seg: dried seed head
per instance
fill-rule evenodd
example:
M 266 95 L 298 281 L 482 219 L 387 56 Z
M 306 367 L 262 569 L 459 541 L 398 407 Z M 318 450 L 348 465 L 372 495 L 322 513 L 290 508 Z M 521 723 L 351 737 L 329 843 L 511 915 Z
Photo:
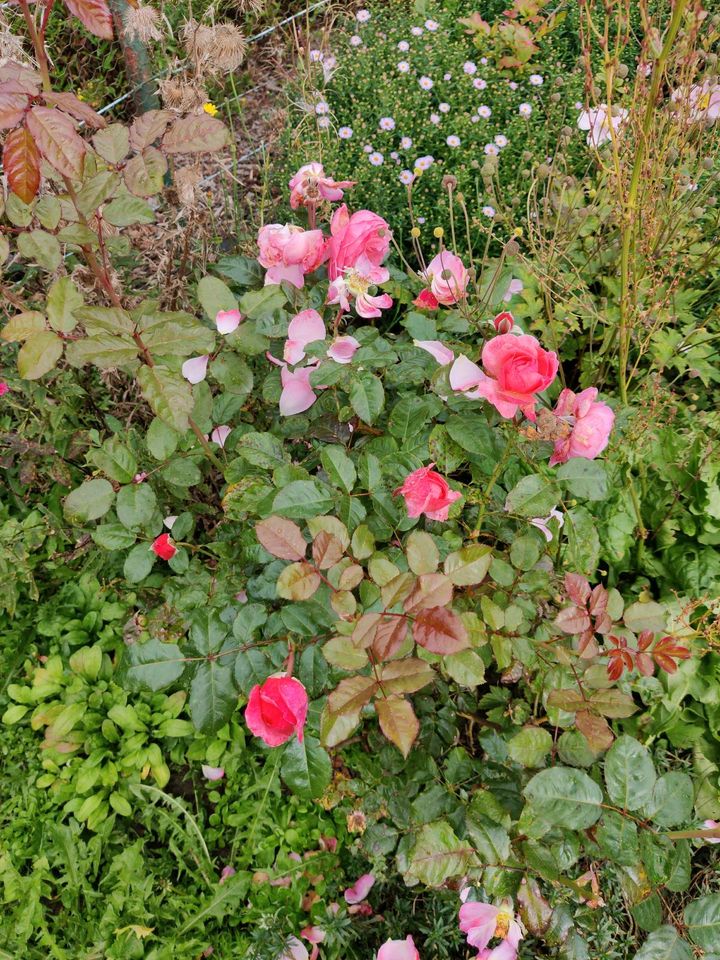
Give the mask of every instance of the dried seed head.
M 544 179 L 550 176 L 551 172 L 551 168 L 548 164 L 542 163 L 537 168 L 537 177 L 540 179 Z
M 185 167 L 176 171 L 174 181 L 179 201 L 184 208 L 190 209 L 196 206 L 198 198 L 197 193 L 197 187 L 201 179 L 201 172 L 199 167 Z
M 519 245 L 515 239 L 510 239 L 505 245 L 504 250 L 507 257 L 514 257 L 519 253 L 520 249 Z
M 138 40 L 142 43 L 161 40 L 163 35 L 159 27 L 160 17 L 158 12 L 152 6 L 142 4 L 136 7 L 129 6 L 124 19 L 124 31 L 127 38 L 131 40 Z
M 523 161 L 527 162 L 531 160 L 532 160 L 532 153 L 526 150 L 522 152 L 522 157 Z
M 247 46 L 246 40 L 240 30 L 233 23 L 225 22 L 216 26 L 213 30 L 213 36 L 209 51 L 209 67 L 213 72 L 228 73 L 237 69 L 243 61 L 245 57 Z
M 445 175 L 442 179 L 442 185 L 443 189 L 448 190 L 454 189 L 457 185 L 457 178 L 453 175 Z
M 265 5 L 265 0 L 230 0 L 231 5 L 242 13 L 251 13 L 256 14 L 262 11 Z
M 623 63 L 619 63 L 617 69 L 617 74 L 621 79 L 625 79 L 628 75 L 629 69 L 627 65 Z
M 197 82 L 188 82 L 173 77 L 169 77 L 159 82 L 159 91 L 165 108 L 182 113 L 192 112 L 201 108 L 208 100 L 208 93 L 204 86 Z
M 561 100 L 561 95 L 558 93 L 554 93 L 550 95 L 550 101 L 554 103 L 559 103 Z
M 183 26 L 180 34 L 187 56 L 193 59 L 197 64 L 206 60 L 212 43 L 214 29 L 193 19 L 189 19 Z

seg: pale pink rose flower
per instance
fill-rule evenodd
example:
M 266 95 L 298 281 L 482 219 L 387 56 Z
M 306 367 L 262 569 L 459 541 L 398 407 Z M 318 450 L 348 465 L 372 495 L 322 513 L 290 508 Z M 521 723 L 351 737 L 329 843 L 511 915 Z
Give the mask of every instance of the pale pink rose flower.
M 607 447 L 615 416 L 612 410 L 607 404 L 596 401 L 598 390 L 592 386 L 577 394 L 568 389 L 561 390 L 554 412 L 555 416 L 571 425 L 572 430 L 569 436 L 555 442 L 554 451 L 549 462 L 551 466 L 576 457 L 594 459 Z
M 425 279 L 429 283 L 431 292 L 439 303 L 447 306 L 452 305 L 465 297 L 465 293 L 469 278 L 469 274 L 459 257 L 445 250 L 440 252 L 430 261 L 425 272 Z
M 710 819 L 706 819 L 703 823 L 703 827 L 708 830 L 720 828 L 720 823 L 714 820 Z M 720 844 L 720 837 L 705 837 L 705 842 L 712 844 Z
M 224 448 L 225 442 L 232 429 L 229 425 L 218 425 L 212 432 L 210 436 L 211 441 L 217 444 L 222 448 Z
M 350 335 L 346 335 L 338 338 L 333 342 L 327 352 L 327 356 L 334 360 L 336 363 L 345 364 L 349 364 L 360 345 L 359 341 Z
M 671 98 L 674 102 L 686 105 L 688 109 L 687 118 L 688 123 L 701 122 L 712 123 L 720 118 L 720 84 L 705 81 L 701 84 L 696 84 L 689 87 L 683 87 L 674 91 Z
M 453 362 L 454 358 L 454 352 L 440 341 L 432 340 L 413 340 L 414 345 L 430 354 L 441 366 L 445 366 Z
M 219 333 L 225 335 L 229 334 L 235 331 L 243 318 L 239 310 L 234 309 L 225 311 L 218 311 L 215 318 L 216 327 Z
M 364 874 L 358 878 L 355 883 L 344 891 L 344 898 L 347 904 L 355 904 L 359 903 L 365 899 L 375 883 L 375 878 L 373 874 Z
M 324 200 L 331 202 L 342 200 L 344 190 L 355 185 L 355 181 L 344 181 L 336 182 L 333 178 L 326 175 L 322 164 L 318 162 L 311 162 L 301 167 L 289 181 L 290 193 L 290 204 L 293 209 L 303 206 L 314 205 Z
M 348 267 L 355 267 L 361 257 L 365 257 L 373 266 L 379 266 L 388 254 L 392 234 L 388 224 L 383 218 L 368 210 L 360 210 L 349 216 L 347 208 L 344 204 L 334 212 L 331 222 L 331 235 L 328 245 L 328 276 L 331 281 L 342 275 Z
M 629 112 L 623 108 L 608 109 L 607 104 L 601 104 L 596 107 L 587 109 L 581 112 L 577 122 L 579 130 L 588 131 L 587 138 L 588 145 L 593 145 L 597 147 L 612 139 L 613 131 L 617 133 L 622 125 L 628 118 Z
M 379 949 L 376 960 L 420 960 L 420 956 L 415 946 L 412 936 L 408 936 L 405 940 L 388 940 Z
M 292 936 L 288 939 L 285 951 L 277 960 L 309 960 L 309 955 L 307 949 L 298 938 Z
M 318 312 L 313 309 L 308 309 L 297 314 L 290 322 L 288 329 L 288 337 L 284 349 L 284 359 L 287 363 L 296 364 L 305 357 L 304 349 L 308 344 L 318 340 L 324 340 L 326 333 L 324 321 Z
M 444 477 L 432 469 L 435 465 L 432 463 L 427 467 L 420 468 L 407 476 L 402 485 L 393 492 L 393 496 L 400 495 L 404 496 L 409 518 L 417 517 L 424 513 L 430 519 L 445 522 L 448 518 L 450 506 L 463 495 L 459 492 L 452 490 Z
M 542 348 L 536 338 L 529 335 L 508 333 L 496 336 L 485 343 L 482 352 L 482 362 L 487 375 L 475 364 L 462 356 L 456 360 L 450 373 L 450 382 L 453 389 L 465 392 L 472 398 L 483 397 L 493 404 L 503 418 L 511 419 L 519 408 L 531 421 L 536 419 L 535 410 L 536 394 L 546 389 L 554 381 L 558 368 L 558 361 L 555 353 Z
M 269 224 L 261 228 L 258 235 L 258 261 L 266 270 L 265 284 L 278 284 L 285 280 L 299 288 L 304 287 L 304 275 L 312 272 L 323 263 L 327 256 L 327 244 L 321 230 L 304 231 L 301 227 L 291 224 Z
M 327 304 L 339 304 L 344 311 L 350 311 L 351 298 L 354 298 L 354 304 L 357 314 L 365 318 L 381 317 L 381 310 L 391 307 L 393 303 L 392 298 L 386 294 L 370 295 L 370 287 L 386 282 L 389 278 L 389 271 L 370 262 L 365 255 L 361 255 L 353 267 L 344 268 L 344 276 L 338 276 L 329 286 Z
M 523 937 L 523 930 L 509 906 L 497 907 L 491 904 L 472 902 L 465 902 L 460 908 L 459 914 L 461 931 L 466 934 L 469 945 L 479 950 L 478 956 L 486 960 L 514 960 L 520 941 Z M 495 938 L 503 941 L 497 946 L 488 950 L 488 944 Z
M 182 376 L 192 384 L 196 384 L 204 380 L 206 376 L 208 363 L 209 359 L 209 355 L 202 356 L 188 359 L 182 365 Z
M 201 768 L 204 777 L 211 781 L 218 781 L 224 778 L 225 774 L 224 768 L 220 767 L 215 767 L 203 764 Z

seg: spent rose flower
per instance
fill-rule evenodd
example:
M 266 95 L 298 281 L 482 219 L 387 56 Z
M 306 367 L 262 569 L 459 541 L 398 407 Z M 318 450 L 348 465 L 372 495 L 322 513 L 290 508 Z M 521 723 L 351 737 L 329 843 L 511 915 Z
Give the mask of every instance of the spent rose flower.
M 569 424 L 573 428 L 568 436 L 556 441 L 553 453 L 549 461 L 550 465 L 563 463 L 572 458 L 594 459 L 607 447 L 615 416 L 612 410 L 607 404 L 597 401 L 598 390 L 592 386 L 577 394 L 568 389 L 562 389 L 554 411 L 555 416 Z
M 420 956 L 415 946 L 412 936 L 407 936 L 406 940 L 387 940 L 380 948 L 377 954 L 376 960 L 420 960 Z
M 586 140 L 588 144 L 597 147 L 612 139 L 613 131 L 617 133 L 630 114 L 626 109 L 617 107 L 609 110 L 607 104 L 603 103 L 594 108 L 583 110 L 580 114 L 577 123 L 579 130 L 588 131 Z
M 441 521 L 446 521 L 448 517 L 450 506 L 462 496 L 460 492 L 451 490 L 446 479 L 433 470 L 434 462 L 427 467 L 422 467 L 408 475 L 401 486 L 393 492 L 393 496 L 400 495 L 404 496 L 409 518 L 417 517 L 424 513 L 430 519 Z
M 301 743 L 308 709 L 308 696 L 302 683 L 293 677 L 283 676 L 271 676 L 263 684 L 254 686 L 250 692 L 245 714 L 245 720 L 251 732 L 263 740 L 266 745 L 273 747 L 286 743 L 295 733 Z
M 325 238 L 320 230 L 304 230 L 299 226 L 291 224 L 268 224 L 261 228 L 258 235 L 258 261 L 266 270 L 265 284 L 278 284 L 285 279 L 298 288 L 303 288 L 305 274 L 313 272 L 326 260 L 328 251 Z
M 225 335 L 232 333 L 236 330 L 243 318 L 241 312 L 236 309 L 222 311 L 218 311 L 215 318 L 216 327 L 219 333 Z
M 346 268 L 355 266 L 360 258 L 365 257 L 373 266 L 379 266 L 388 254 L 392 234 L 388 224 L 383 218 L 368 210 L 361 210 L 349 215 L 347 208 L 344 204 L 334 212 L 331 223 L 331 236 L 328 247 L 328 276 L 331 281 L 341 275 Z
M 460 258 L 444 249 L 434 257 L 428 265 L 425 274 L 425 279 L 429 282 L 431 291 L 438 303 L 445 305 L 452 305 L 464 298 L 469 278 L 469 275 Z
M 322 201 L 334 202 L 342 199 L 344 190 L 355 185 L 354 181 L 342 181 L 336 182 L 333 178 L 326 175 L 322 164 L 318 162 L 311 162 L 300 167 L 290 180 L 289 185 L 291 191 L 290 198 L 290 204 L 293 209 L 303 206 L 317 205 Z
M 318 312 L 313 309 L 307 309 L 297 314 L 290 322 L 288 328 L 288 338 L 285 343 L 283 356 L 285 361 L 290 364 L 298 364 L 305 356 L 305 347 L 312 342 L 325 339 L 326 333 L 324 321 Z
M 392 298 L 386 294 L 370 294 L 370 288 L 389 280 L 389 271 L 385 268 L 373 265 L 366 256 L 361 255 L 353 267 L 346 267 L 343 276 L 336 277 L 329 286 L 327 300 L 327 304 L 339 304 L 342 310 L 349 311 L 352 297 L 357 314 L 365 318 L 381 317 L 381 310 L 391 307 L 393 303 Z
M 349 364 L 358 348 L 360 347 L 360 343 L 351 335 L 347 335 L 336 338 L 327 351 L 327 356 L 332 359 L 337 363 L 344 364 Z
M 344 891 L 344 898 L 347 904 L 356 904 L 362 901 L 367 897 L 375 882 L 375 878 L 373 874 L 364 874 L 357 879 L 355 883 Z
M 482 363 L 487 374 L 465 356 L 461 356 L 456 359 L 450 372 L 450 384 L 454 390 L 464 392 L 473 398 L 485 397 L 505 419 L 513 418 L 519 408 L 531 421 L 536 419 L 535 410 L 536 394 L 546 389 L 554 381 L 558 368 L 558 359 L 554 352 L 544 350 L 535 337 L 524 334 L 517 336 L 511 332 L 497 336 L 486 342 L 482 351 Z
M 469 945 L 479 950 L 478 957 L 484 960 L 513 960 L 517 955 L 519 943 L 523 936 L 523 930 L 509 906 L 505 904 L 501 907 L 479 902 L 464 902 L 460 908 L 459 915 L 461 931 L 466 934 Z M 500 944 L 489 950 L 487 945 L 494 939 L 500 940 Z
M 177 549 L 172 542 L 169 534 L 165 533 L 156 537 L 150 548 L 155 555 L 161 559 L 168 561 L 177 553 Z

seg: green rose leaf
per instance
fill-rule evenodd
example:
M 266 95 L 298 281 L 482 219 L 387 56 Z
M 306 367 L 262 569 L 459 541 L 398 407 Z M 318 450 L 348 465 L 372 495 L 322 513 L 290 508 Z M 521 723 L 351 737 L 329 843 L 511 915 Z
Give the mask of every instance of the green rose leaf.
M 373 424 L 384 407 L 385 396 L 382 382 L 376 377 L 369 373 L 363 373 L 357 377 L 350 386 L 349 397 L 352 408 L 358 417 L 367 424 Z
M 98 519 L 108 512 L 112 505 L 115 498 L 114 489 L 108 480 L 100 478 L 85 481 L 80 487 L 74 490 L 66 497 L 63 507 L 65 518 L 72 523 L 80 523 Z
M 605 758 L 604 775 L 607 788 L 611 801 L 624 809 L 632 811 L 637 810 L 646 805 L 651 800 L 656 781 L 655 769 L 649 753 L 637 740 L 628 736 L 620 736 L 609 750 Z
M 316 738 L 306 735 L 301 743 L 295 736 L 290 740 L 283 751 L 280 770 L 282 779 L 293 792 L 304 799 L 313 799 L 322 795 L 332 779 L 332 765 L 329 757 Z
M 698 946 L 707 951 L 714 950 L 720 943 L 720 894 L 714 893 L 692 901 L 685 909 L 684 918 L 690 939 Z
M 237 702 L 238 695 L 233 680 L 233 671 L 230 665 L 220 660 L 206 660 L 198 665 L 190 685 L 189 705 L 190 715 L 195 726 L 201 733 L 214 733 L 228 720 Z
M 537 773 L 525 787 L 525 795 L 532 805 L 535 815 L 549 823 L 577 830 L 586 829 L 594 824 L 599 818 L 602 812 L 601 804 L 603 799 L 602 790 L 588 775 L 577 769 L 561 767 L 554 767 Z
M 126 656 L 128 664 L 127 679 L 134 688 L 147 687 L 155 692 L 161 690 L 178 680 L 186 666 L 181 649 L 174 643 L 164 643 L 156 638 L 152 638 L 145 643 L 136 643 L 126 647 Z
M 585 459 L 580 457 L 574 457 L 558 467 L 557 472 L 558 479 L 564 484 L 571 495 L 585 499 L 596 501 L 606 499 L 608 492 L 608 483 L 606 470 L 604 462 Z
M 561 491 L 556 481 L 537 474 L 533 474 L 522 478 L 508 494 L 505 503 L 505 511 L 527 517 L 541 517 L 547 515 L 552 509 L 556 507 L 561 497 Z
M 53 331 L 41 330 L 30 335 L 25 341 L 18 354 L 17 363 L 19 376 L 29 380 L 38 379 L 55 368 L 63 353 L 63 342 Z

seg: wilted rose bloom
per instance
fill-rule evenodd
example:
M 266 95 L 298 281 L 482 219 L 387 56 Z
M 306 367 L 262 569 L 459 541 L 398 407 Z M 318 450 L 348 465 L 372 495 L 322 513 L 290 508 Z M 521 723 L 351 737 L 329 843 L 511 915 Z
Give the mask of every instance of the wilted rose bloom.
M 558 359 L 554 352 L 544 350 L 535 337 L 523 334 L 519 336 L 509 333 L 499 335 L 486 342 L 482 351 L 482 363 L 489 377 L 475 364 L 463 355 L 457 358 L 450 372 L 450 384 L 454 390 L 465 392 L 472 398 L 485 397 L 504 418 L 512 418 L 519 408 L 531 421 L 536 419 L 535 410 L 536 394 L 546 389 L 554 381 L 558 368 Z
M 365 899 L 375 883 L 375 878 L 373 874 L 364 874 L 350 887 L 344 891 L 344 898 L 347 904 L 356 904 Z
M 331 221 L 331 237 L 328 244 L 328 275 L 331 281 L 342 275 L 346 269 L 355 267 L 362 256 L 374 266 L 379 266 L 388 254 L 392 234 L 388 224 L 383 218 L 368 210 L 360 210 L 350 216 L 344 204 L 335 211 Z
M 406 477 L 402 485 L 394 491 L 393 495 L 402 495 L 405 500 L 409 518 L 417 517 L 424 513 L 430 519 L 441 521 L 447 521 L 451 504 L 463 496 L 460 492 L 451 490 L 445 478 L 432 469 L 434 463 L 413 472 Z
M 438 303 L 449 306 L 454 304 L 465 297 L 465 293 L 469 278 L 469 274 L 459 257 L 447 251 L 441 251 L 429 263 L 425 272 L 425 278 L 430 284 L 430 290 Z
M 284 279 L 300 289 L 304 286 L 304 275 L 317 269 L 327 259 L 327 244 L 321 230 L 312 230 L 306 231 L 294 224 L 270 224 L 261 228 L 258 235 L 258 261 L 266 270 L 265 284 L 278 284 Z
M 564 420 L 573 427 L 569 436 L 556 441 L 553 453 L 549 462 L 551 466 L 576 457 L 594 459 L 607 447 L 615 416 L 612 410 L 607 404 L 596 401 L 598 390 L 592 386 L 577 394 L 568 389 L 561 390 L 554 412 L 555 416 Z
M 224 311 L 218 311 L 215 318 L 216 327 L 219 333 L 224 335 L 234 332 L 239 325 L 242 319 L 242 314 L 236 309 Z
M 720 118 L 720 84 L 707 80 L 700 84 L 680 88 L 674 91 L 671 98 L 674 102 L 687 106 L 687 119 L 688 123 L 701 122 L 712 123 Z
M 342 364 L 349 364 L 360 345 L 359 341 L 350 335 L 346 335 L 335 339 L 328 350 L 326 355 L 336 362 Z
M 420 956 L 415 946 L 412 936 L 408 936 L 405 940 L 387 940 L 379 949 L 376 960 L 420 960 Z
M 161 559 L 168 561 L 177 553 L 177 549 L 172 543 L 169 534 L 165 533 L 158 536 L 153 542 L 150 549 Z
M 295 734 L 301 743 L 308 706 L 308 697 L 303 684 L 295 678 L 284 676 L 268 678 L 263 684 L 257 685 L 251 690 L 245 713 L 246 723 L 253 734 L 259 737 L 270 747 L 278 746 L 286 742 Z
M 289 323 L 288 334 L 284 349 L 284 359 L 287 363 L 296 364 L 305 357 L 304 349 L 309 344 L 318 340 L 324 340 L 326 333 L 324 321 L 318 312 L 313 309 L 307 309 L 297 314 Z
M 430 354 L 440 365 L 445 366 L 451 363 L 454 359 L 454 354 L 452 350 L 444 345 L 441 341 L 425 340 L 413 340 L 414 345 Z
M 619 128 L 629 116 L 629 112 L 623 108 L 616 108 L 609 110 L 607 104 L 601 104 L 596 107 L 583 110 L 578 119 L 578 129 L 588 131 L 587 138 L 588 145 L 599 146 L 612 139 L 612 131 L 618 132 Z
M 301 167 L 294 175 L 288 183 L 291 191 L 290 200 L 291 208 L 296 209 L 300 206 L 314 205 L 324 200 L 331 202 L 342 200 L 344 190 L 355 185 L 355 181 L 343 181 L 337 182 L 326 175 L 322 164 L 318 162 L 312 162 Z
M 461 931 L 466 934 L 469 945 L 478 949 L 478 957 L 484 960 L 513 960 L 517 955 L 518 944 L 523 937 L 523 929 L 515 918 L 511 908 L 504 906 L 499 908 L 491 904 L 475 902 L 465 902 L 460 908 L 459 914 Z M 488 944 L 495 938 L 503 941 L 497 946 L 488 950 Z

